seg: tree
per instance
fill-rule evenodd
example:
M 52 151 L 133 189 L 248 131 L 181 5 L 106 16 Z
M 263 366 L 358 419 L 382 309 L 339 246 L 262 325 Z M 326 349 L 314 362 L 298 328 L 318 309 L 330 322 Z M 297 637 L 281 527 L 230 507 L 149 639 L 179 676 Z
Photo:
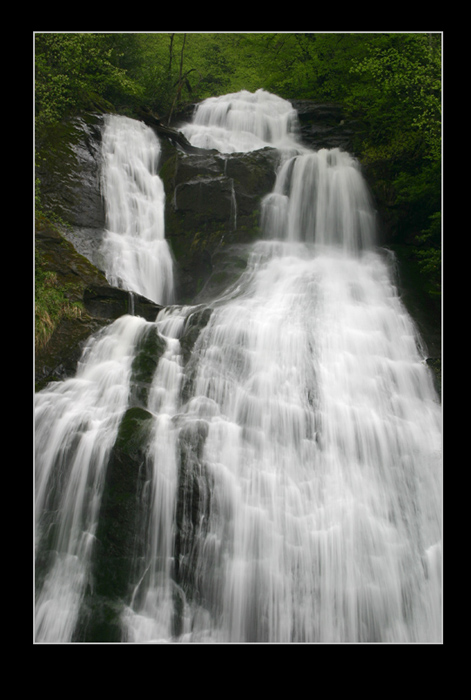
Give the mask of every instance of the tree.
M 38 33 L 35 37 L 35 93 L 36 125 L 38 129 L 57 122 L 67 114 L 74 113 L 96 101 L 114 99 L 119 96 L 126 95 L 129 101 L 140 93 L 139 84 L 129 78 L 126 69 L 119 67 L 118 62 L 125 53 L 119 50 L 119 39 L 122 35 L 63 33 Z
M 369 143 L 371 148 L 386 148 L 389 155 L 394 157 L 402 144 L 409 149 L 412 138 L 419 145 L 425 157 L 432 160 L 439 160 L 441 152 L 441 36 L 436 34 L 394 34 L 381 36 L 381 42 L 372 43 L 369 47 L 368 56 L 361 60 L 355 60 L 351 72 L 364 78 L 353 87 L 348 101 L 357 108 L 368 107 L 368 117 L 370 129 Z M 410 141 L 398 137 L 406 131 Z

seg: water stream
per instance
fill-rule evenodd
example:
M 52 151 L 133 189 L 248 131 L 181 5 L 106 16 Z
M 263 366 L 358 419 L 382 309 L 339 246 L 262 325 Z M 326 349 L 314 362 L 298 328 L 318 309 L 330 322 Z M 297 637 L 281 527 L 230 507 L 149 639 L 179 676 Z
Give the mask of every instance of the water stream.
M 161 149 L 159 141 L 153 131 L 142 123 L 122 116 L 107 115 L 103 133 L 102 150 L 103 157 L 102 178 L 102 189 L 106 211 L 106 229 L 101 251 L 105 273 L 111 284 L 142 295 L 158 304 L 168 304 L 174 301 L 173 261 L 165 236 L 164 214 L 165 196 L 163 184 L 158 174 Z
M 239 643 L 256 642 L 358 643 L 436 643 L 441 641 L 441 408 L 425 359 L 422 341 L 398 294 L 391 255 L 375 247 L 375 214 L 356 160 L 339 150 L 313 152 L 296 145 L 296 116 L 288 102 L 260 91 L 214 98 L 203 103 L 185 132 L 195 145 L 216 147 L 225 153 L 276 144 L 283 156 L 274 190 L 263 202 L 263 239 L 251 246 L 249 264 L 237 285 L 211 304 L 212 312 L 185 366 L 181 342 L 186 325 L 200 307 L 168 306 L 154 322 L 167 347 L 158 364 L 147 401 L 154 425 L 147 451 L 149 513 L 143 524 L 146 552 L 135 572 L 121 617 L 123 642 Z M 50 561 L 38 591 L 36 640 L 70 642 L 87 581 L 107 459 L 128 401 L 131 362 L 148 322 L 126 315 L 90 341 L 75 378 L 51 386 L 37 395 L 37 534 L 39 555 Z M 133 185 L 121 171 L 137 152 L 121 145 L 115 173 L 107 185 L 111 220 L 141 176 L 133 166 Z M 119 124 L 119 141 L 128 145 L 144 127 L 127 120 Z M 114 274 L 133 290 L 133 262 Z M 116 146 L 118 124 L 112 125 L 113 149 L 104 140 L 104 161 Z M 110 230 L 133 228 L 110 223 Z M 145 254 L 160 257 L 161 247 Z

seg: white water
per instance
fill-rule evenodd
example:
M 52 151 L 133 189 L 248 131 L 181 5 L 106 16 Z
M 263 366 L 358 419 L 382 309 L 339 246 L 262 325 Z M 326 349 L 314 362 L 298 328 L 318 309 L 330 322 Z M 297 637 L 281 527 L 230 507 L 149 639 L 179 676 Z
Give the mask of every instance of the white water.
M 246 91 L 210 98 L 198 105 L 191 123 L 182 126 L 181 130 L 193 145 L 201 148 L 216 149 L 223 153 L 248 152 L 268 146 L 280 148 L 292 148 L 295 144 L 295 134 L 297 123 L 296 112 L 288 101 L 261 89 L 253 93 Z
M 103 154 L 102 187 L 106 210 L 106 229 L 102 248 L 103 264 L 106 276 L 111 284 L 142 295 L 158 304 L 168 304 L 173 302 L 173 260 L 165 237 L 164 218 L 165 195 L 162 181 L 157 174 L 161 150 L 159 140 L 152 130 L 142 123 L 122 116 L 108 115 L 105 122 L 102 150 Z
M 122 618 L 124 642 L 441 642 L 441 411 L 415 327 L 398 296 L 390 257 L 374 249 L 374 212 L 355 160 L 338 150 L 313 153 L 303 150 L 296 158 L 284 160 L 273 194 L 264 201 L 264 239 L 253 246 L 247 269 L 237 287 L 216 302 L 209 323 L 200 334 L 187 369 L 183 367 L 180 340 L 186 321 L 197 309 L 175 307 L 161 313 L 156 323 L 168 346 L 155 374 L 148 407 L 154 416 L 154 437 L 149 446 L 148 461 L 152 467 L 147 555 Z M 63 455 L 61 431 L 106 450 L 111 445 L 124 407 L 130 358 L 145 321 L 124 317 L 103 338 L 119 347 L 119 381 L 112 380 L 106 365 L 94 363 L 91 351 L 84 358 L 83 373 L 99 370 L 85 392 L 74 387 L 81 376 L 38 394 L 39 515 L 61 461 L 68 467 L 78 461 Z M 51 569 L 38 606 L 40 640 L 70 640 L 86 572 L 86 568 L 61 576 Z M 183 489 L 197 482 L 200 501 L 196 515 L 185 500 L 180 516 L 188 528 L 176 550 L 177 503 Z M 82 483 L 106 467 L 106 456 L 92 460 L 81 458 Z M 103 382 L 119 387 L 119 402 L 98 390 Z M 63 509 L 66 534 L 75 508 L 73 500 Z M 183 401 L 181 392 L 187 377 L 193 382 L 190 397 Z M 81 554 L 71 547 L 65 558 L 80 561 Z M 77 533 L 92 533 L 93 526 L 79 526 Z M 217 112 L 225 97 L 211 102 Z M 99 501 L 100 491 L 93 486 L 94 500 Z M 54 619 L 61 620 L 61 630 L 54 629 Z M 88 502 L 79 490 L 75 500 Z M 67 480 L 57 496 L 67 493 Z M 232 139 L 240 144 L 238 128 Z M 81 427 L 71 429 L 83 417 Z

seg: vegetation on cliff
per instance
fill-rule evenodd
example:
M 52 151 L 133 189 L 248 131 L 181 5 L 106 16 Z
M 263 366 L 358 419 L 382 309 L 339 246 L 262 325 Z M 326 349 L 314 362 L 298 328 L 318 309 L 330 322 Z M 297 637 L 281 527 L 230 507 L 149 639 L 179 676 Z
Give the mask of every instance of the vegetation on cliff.
M 83 308 L 79 301 L 70 297 L 69 292 L 72 286 L 70 283 L 65 284 L 60 280 L 56 271 L 50 269 L 43 253 L 39 247 L 35 247 L 35 345 L 38 350 L 45 347 L 58 323 L 64 318 L 76 318 L 82 315 Z M 38 217 L 37 224 L 41 225 Z

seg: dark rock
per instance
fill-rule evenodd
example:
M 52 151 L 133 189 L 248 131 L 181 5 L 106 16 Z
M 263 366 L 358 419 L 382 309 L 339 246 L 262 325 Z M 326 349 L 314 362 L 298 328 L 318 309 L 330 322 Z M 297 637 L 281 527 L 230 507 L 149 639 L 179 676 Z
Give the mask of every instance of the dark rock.
M 122 642 L 122 631 L 121 616 L 124 606 L 122 601 L 111 600 L 105 596 L 94 595 L 86 595 L 81 607 L 80 613 L 77 625 L 71 642 L 82 643 L 118 643 Z
M 279 164 L 280 157 L 277 150 L 269 147 L 244 154 L 229 155 L 226 159 L 225 170 L 226 176 L 233 179 L 236 196 L 238 215 L 248 215 L 252 214 L 254 206 L 259 206 L 261 200 L 264 196 L 272 191 L 276 178 L 276 170 Z M 251 203 L 247 210 L 247 202 Z
M 198 598 L 198 576 L 196 563 L 200 554 L 199 548 L 204 538 L 204 531 L 208 524 L 211 507 L 211 496 L 213 489 L 213 481 L 203 457 L 204 446 L 208 433 L 208 423 L 204 420 L 196 420 L 184 426 L 179 434 L 179 461 L 180 467 L 176 508 L 175 559 L 175 576 L 179 585 L 185 592 L 187 599 Z M 174 624 L 178 634 L 180 630 L 179 609 L 176 605 Z
M 222 225 L 230 226 L 233 203 L 233 182 L 225 176 L 207 177 L 202 176 L 182 183 L 176 186 L 173 199 L 173 205 L 176 213 L 182 212 L 184 214 L 191 213 L 197 228 L 207 227 L 218 222 L 218 226 Z
M 300 100 L 291 100 L 291 104 L 298 114 L 298 119 L 301 124 L 310 123 L 322 124 L 326 126 L 335 126 L 344 118 L 344 110 L 341 104 L 335 103 L 321 103 L 308 99 Z
M 442 370 L 441 365 L 441 357 L 436 357 L 432 358 L 427 358 L 426 361 L 427 365 L 431 368 L 435 388 L 438 396 L 441 397 L 442 384 L 441 379 L 441 374 Z
M 310 100 L 293 100 L 292 105 L 298 112 L 299 138 L 304 144 L 315 150 L 323 148 L 341 148 L 352 153 L 355 125 L 345 117 L 343 106 L 335 103 L 320 103 Z
M 131 384 L 131 395 L 129 400 L 131 405 L 139 405 L 143 407 L 147 407 L 149 392 L 156 369 L 160 359 L 166 348 L 166 343 L 158 331 L 156 326 L 152 324 L 147 327 L 146 331 L 141 338 L 136 349 L 135 358 L 132 365 Z
M 212 257 L 212 269 L 211 274 L 202 290 L 195 297 L 195 303 L 207 303 L 220 297 L 228 290 L 235 286 L 246 268 L 250 251 L 250 247 L 246 244 L 226 244 L 222 243 Z
M 151 322 L 155 321 L 159 312 L 163 307 L 140 295 L 134 294 L 122 289 L 111 286 L 107 284 L 92 284 L 84 289 L 83 298 L 85 308 L 89 314 L 97 318 L 111 320 L 115 320 L 121 316 L 126 314 L 130 314 L 140 316 Z
M 186 365 L 190 358 L 190 357 L 196 341 L 203 329 L 207 325 L 212 314 L 213 309 L 209 307 L 200 306 L 192 313 L 187 318 L 180 342 L 183 360 Z

